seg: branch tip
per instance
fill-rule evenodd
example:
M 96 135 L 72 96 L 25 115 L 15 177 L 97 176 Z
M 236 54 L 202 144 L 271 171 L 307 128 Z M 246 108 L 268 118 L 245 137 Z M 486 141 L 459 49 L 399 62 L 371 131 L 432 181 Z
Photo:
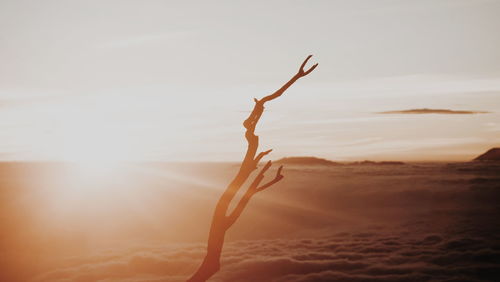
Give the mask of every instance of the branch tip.
M 318 63 L 315 64 L 310 68 L 306 71 L 304 69 L 305 66 L 309 60 L 312 56 L 313 55 L 309 55 L 304 61 L 300 67 L 298 74 L 300 77 L 305 76 L 312 72 L 318 65 Z
M 269 160 L 264 167 L 262 172 L 264 173 L 266 171 L 271 167 L 272 163 L 272 162 L 273 161 Z

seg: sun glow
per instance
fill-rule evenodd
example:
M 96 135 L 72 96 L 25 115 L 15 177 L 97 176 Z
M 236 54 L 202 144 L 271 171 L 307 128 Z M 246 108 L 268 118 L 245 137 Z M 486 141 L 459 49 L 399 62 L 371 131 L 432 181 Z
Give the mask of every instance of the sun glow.
M 127 131 L 125 126 L 115 119 L 112 119 L 104 113 L 86 113 L 76 112 L 65 116 L 63 121 L 60 121 L 58 129 L 59 135 L 58 145 L 52 149 L 56 159 L 67 162 L 71 162 L 83 167 L 98 169 L 108 168 L 121 161 L 126 161 L 131 160 L 136 156 L 133 143 L 134 135 Z

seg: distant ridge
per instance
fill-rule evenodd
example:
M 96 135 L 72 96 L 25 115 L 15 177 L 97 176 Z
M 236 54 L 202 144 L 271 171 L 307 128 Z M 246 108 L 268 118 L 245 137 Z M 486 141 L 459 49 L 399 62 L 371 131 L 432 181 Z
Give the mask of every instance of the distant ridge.
M 329 166 L 336 165 L 340 165 L 340 163 L 321 158 L 314 157 L 310 156 L 306 156 L 304 157 L 287 157 L 277 160 L 276 163 L 282 164 L 286 164 L 307 165 L 325 165 Z
M 403 165 L 406 163 L 399 161 L 382 161 L 378 162 L 366 160 L 365 161 L 357 162 L 350 163 L 350 164 L 359 165 Z
M 404 165 L 404 162 L 396 161 L 381 161 L 379 162 L 366 160 L 362 161 L 350 162 L 337 162 L 321 158 L 309 156 L 303 157 L 287 157 L 274 161 L 279 164 L 305 165 L 320 165 L 327 166 L 350 165 Z
M 493 148 L 482 154 L 474 159 L 474 161 L 500 161 L 500 148 L 496 147 L 498 148 Z

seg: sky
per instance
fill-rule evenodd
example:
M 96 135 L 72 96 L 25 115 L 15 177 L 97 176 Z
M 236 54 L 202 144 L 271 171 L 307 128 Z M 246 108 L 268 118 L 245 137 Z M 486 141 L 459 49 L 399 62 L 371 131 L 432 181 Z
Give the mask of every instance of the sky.
M 282 97 L 269 103 L 257 129 L 262 150 L 274 148 L 271 158 L 311 155 L 336 160 L 468 160 L 500 144 L 500 1 L 486 0 L 352 1 L 25 1 L 1 0 L 0 8 L 0 161 L 66 160 L 240 161 L 246 148 L 242 123 L 253 106 L 253 99 L 272 93 L 291 77 L 306 56 L 313 53 L 312 63 L 320 63 L 315 71 L 292 86 Z

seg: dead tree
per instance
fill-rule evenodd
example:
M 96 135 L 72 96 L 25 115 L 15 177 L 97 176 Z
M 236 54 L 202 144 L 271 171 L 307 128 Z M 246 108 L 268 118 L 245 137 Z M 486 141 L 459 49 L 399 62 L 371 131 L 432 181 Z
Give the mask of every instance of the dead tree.
M 248 145 L 244 159 L 237 174 L 228 186 L 220 198 L 216 206 L 212 219 L 209 235 L 206 255 L 202 263 L 194 274 L 188 280 L 188 282 L 199 282 L 206 281 L 220 269 L 220 259 L 226 231 L 232 226 L 239 217 L 253 195 L 268 188 L 282 179 L 282 166 L 279 167 L 273 180 L 261 185 L 265 172 L 273 165 L 269 160 L 261 169 L 233 210 L 228 215 L 228 209 L 232 200 L 253 171 L 257 170 L 258 165 L 262 158 L 271 152 L 271 150 L 264 151 L 257 154 L 259 138 L 255 133 L 256 126 L 264 110 L 265 103 L 280 97 L 286 90 L 300 78 L 306 76 L 316 68 L 318 64 L 316 64 L 307 70 L 304 70 L 305 65 L 312 56 L 310 54 L 304 61 L 295 75 L 277 91 L 259 100 L 254 98 L 255 104 L 253 109 L 249 116 L 243 123 L 246 130 L 245 135 Z

